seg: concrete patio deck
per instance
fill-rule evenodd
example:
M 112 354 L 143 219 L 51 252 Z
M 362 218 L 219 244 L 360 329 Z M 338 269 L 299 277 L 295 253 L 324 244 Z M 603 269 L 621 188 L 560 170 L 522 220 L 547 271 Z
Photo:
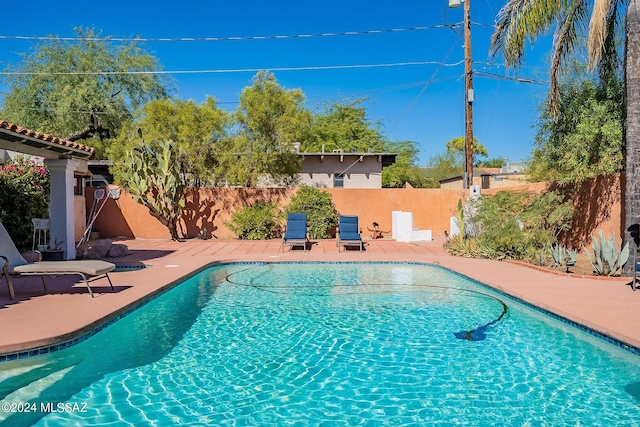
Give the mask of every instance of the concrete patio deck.
M 110 273 L 115 290 L 111 290 L 105 278 L 91 283 L 96 297 L 92 299 L 79 277 L 63 276 L 48 280 L 50 291 L 45 293 L 38 277 L 15 278 L 16 300 L 10 300 L 5 279 L 0 286 L 0 322 L 6 332 L 0 336 L 0 355 L 57 344 L 78 337 L 135 306 L 163 288 L 213 263 L 241 261 L 401 261 L 434 263 L 475 279 L 497 289 L 608 335 L 640 349 L 640 329 L 636 325 L 640 311 L 640 292 L 631 291 L 630 280 L 593 278 L 579 278 L 549 273 L 507 262 L 461 258 L 447 255 L 442 248 L 444 238 L 438 238 L 431 242 L 402 243 L 386 239 L 367 241 L 366 251 L 348 250 L 339 252 L 334 240 L 315 241 L 310 251 L 284 249 L 284 253 L 280 252 L 280 240 L 262 241 L 242 241 L 192 240 L 184 242 L 165 240 L 128 240 L 120 242 L 129 246 L 130 256 L 111 260 L 120 265 L 146 264 L 149 268 Z

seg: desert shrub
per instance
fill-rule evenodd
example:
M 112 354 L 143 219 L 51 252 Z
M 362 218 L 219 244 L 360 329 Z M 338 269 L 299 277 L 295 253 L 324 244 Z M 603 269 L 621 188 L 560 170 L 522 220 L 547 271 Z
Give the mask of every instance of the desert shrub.
M 309 231 L 309 237 L 313 239 L 320 239 L 330 237 L 328 231 L 332 227 L 336 226 L 338 219 L 338 215 L 334 205 L 330 194 L 313 187 L 303 185 L 298 190 L 285 209 L 285 213 L 306 213 Z
M 239 210 L 234 213 L 229 221 L 224 224 L 237 235 L 240 239 L 255 240 L 263 240 L 280 237 L 281 231 L 278 218 L 278 205 L 274 203 L 268 203 L 260 201 Z
M 494 195 L 483 196 L 477 203 L 473 220 L 479 231 L 477 237 L 453 238 L 447 244 L 447 248 L 452 254 L 489 258 L 503 259 L 504 258 L 525 260 L 536 263 L 542 262 L 541 252 L 557 241 L 559 233 L 568 229 L 573 212 L 572 204 L 559 192 L 549 192 L 545 193 L 502 191 Z
M 50 196 L 50 180 L 48 170 L 23 156 L 19 156 L 0 169 L 0 221 L 7 230 L 18 249 L 22 251 L 31 249 L 32 245 L 33 227 L 32 218 L 49 218 L 48 212 Z

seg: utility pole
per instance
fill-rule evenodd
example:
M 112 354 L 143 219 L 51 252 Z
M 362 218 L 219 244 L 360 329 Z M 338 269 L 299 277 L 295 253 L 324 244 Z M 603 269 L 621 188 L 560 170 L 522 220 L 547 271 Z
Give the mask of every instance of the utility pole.
M 465 70 L 465 167 L 465 177 L 464 188 L 470 188 L 473 183 L 473 105 L 474 98 L 473 81 L 471 38 L 470 0 L 464 0 L 464 36 Z

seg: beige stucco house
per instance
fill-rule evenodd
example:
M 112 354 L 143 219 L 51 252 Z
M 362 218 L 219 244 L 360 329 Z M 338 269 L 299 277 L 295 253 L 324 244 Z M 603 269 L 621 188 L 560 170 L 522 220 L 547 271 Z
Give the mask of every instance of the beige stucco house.
M 339 150 L 329 153 L 299 153 L 303 160 L 302 171 L 299 175 L 299 183 L 320 188 L 382 188 L 382 169 L 395 163 L 396 154 L 386 153 L 345 153 Z

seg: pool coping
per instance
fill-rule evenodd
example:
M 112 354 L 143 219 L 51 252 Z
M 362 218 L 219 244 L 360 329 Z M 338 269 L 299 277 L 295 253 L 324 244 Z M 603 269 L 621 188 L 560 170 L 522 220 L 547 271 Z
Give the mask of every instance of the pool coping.
M 490 290 L 498 294 L 506 297 L 528 308 L 559 321 L 590 335 L 602 340 L 634 355 L 640 356 L 640 346 L 636 346 L 615 337 L 596 328 L 592 327 L 571 319 L 569 316 L 560 314 L 543 307 L 531 303 L 521 297 L 512 294 L 501 288 L 497 288 L 487 284 L 461 273 L 442 267 L 452 273 L 463 277 L 482 287 Z
M 24 359 L 61 350 L 72 346 L 84 341 L 121 319 L 144 306 L 159 296 L 179 285 L 183 282 L 209 268 L 220 263 L 212 262 L 211 265 L 206 265 L 199 268 L 158 288 L 147 294 L 119 308 L 107 315 L 75 330 L 51 339 L 52 343 L 41 343 L 42 340 L 35 341 L 31 344 L 27 342 L 22 344 L 27 348 L 9 352 L 0 352 L 0 363 L 16 360 Z
M 239 265 L 292 264 L 360 264 L 367 263 L 403 265 L 415 265 L 436 267 L 469 280 L 475 284 L 512 300 L 518 303 L 604 341 L 636 356 L 640 356 L 640 347 L 632 344 L 626 340 L 615 337 L 602 328 L 586 320 L 579 321 L 572 319 L 573 315 L 554 309 L 530 302 L 527 298 L 514 292 L 509 292 L 499 286 L 489 284 L 436 261 L 406 261 L 334 260 L 330 261 L 314 260 L 305 261 L 291 260 L 269 260 L 231 261 L 213 261 L 203 265 L 161 286 L 139 298 L 115 310 L 109 314 L 73 331 L 55 337 L 44 343 L 40 340 L 21 344 L 26 347 L 15 351 L 8 351 L 0 353 L 0 364 L 16 360 L 20 360 L 51 353 L 71 347 L 84 341 L 145 305 L 189 279 L 212 267 Z
M 569 273 L 561 271 L 553 270 L 547 267 L 541 266 L 536 265 L 518 260 L 506 259 L 502 261 L 504 262 L 511 263 L 543 272 L 560 276 L 577 279 L 584 279 L 599 280 L 608 281 L 631 282 L 632 278 L 617 276 L 603 276 L 589 275 L 573 273 Z

